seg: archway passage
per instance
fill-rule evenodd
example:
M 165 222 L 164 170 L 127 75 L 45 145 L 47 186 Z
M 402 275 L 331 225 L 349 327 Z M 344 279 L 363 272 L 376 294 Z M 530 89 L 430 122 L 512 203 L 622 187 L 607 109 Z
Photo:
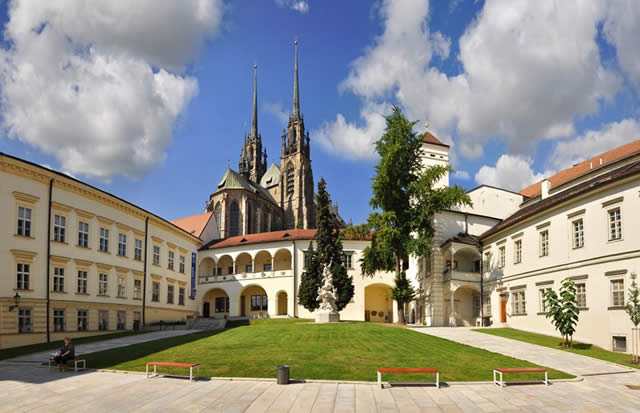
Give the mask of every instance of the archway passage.
M 278 293 L 277 298 L 277 315 L 287 315 L 287 309 L 288 295 L 286 292 L 282 291 Z
M 454 309 L 456 313 L 456 326 L 465 326 L 467 327 L 476 325 L 476 320 L 480 315 L 480 294 L 473 288 L 464 286 L 456 289 L 454 293 Z
M 240 294 L 239 304 L 240 306 L 239 310 L 240 316 L 247 317 L 266 316 L 268 313 L 268 300 L 266 292 L 263 288 L 256 285 L 251 285 L 244 288 Z
M 229 316 L 230 307 L 229 309 L 230 302 L 228 294 L 222 289 L 218 288 L 215 288 L 208 291 L 203 298 L 203 305 L 202 315 L 203 317 L 222 318 Z
M 391 286 L 384 284 L 375 284 L 365 287 L 365 313 L 364 317 L 365 321 L 393 323 L 393 301 L 390 295 L 391 293 Z

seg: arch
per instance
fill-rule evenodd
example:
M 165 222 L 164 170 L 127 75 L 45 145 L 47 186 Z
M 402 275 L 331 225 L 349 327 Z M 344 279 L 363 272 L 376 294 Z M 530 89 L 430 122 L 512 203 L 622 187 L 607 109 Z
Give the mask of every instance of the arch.
M 475 319 L 480 315 L 475 313 L 474 306 L 475 300 L 479 300 L 477 302 L 478 306 L 480 295 L 476 289 L 470 286 L 460 286 L 453 292 L 454 304 L 454 310 L 456 314 L 456 326 L 475 326 Z
M 254 284 L 251 284 L 243 288 L 244 289 L 240 292 L 239 301 L 239 315 L 245 317 L 260 317 L 268 315 L 268 299 L 266 291 L 258 285 Z
M 236 273 L 243 273 L 248 272 L 246 273 L 254 272 L 253 265 L 253 259 L 250 254 L 246 252 L 242 252 L 236 256 L 235 263 Z
M 376 284 L 372 284 L 365 287 L 365 321 L 380 322 L 385 322 L 389 323 L 393 322 L 393 301 L 391 297 L 391 286 L 387 284 L 378 283 Z
M 200 277 L 207 277 L 215 275 L 216 264 L 215 260 L 211 257 L 205 257 L 200 260 L 199 267 L 199 271 L 198 273 Z
M 273 265 L 272 261 L 272 257 L 270 253 L 265 250 L 260 250 L 256 255 L 254 259 L 254 272 L 264 272 L 273 270 L 272 265 Z
M 287 315 L 288 313 L 288 295 L 286 291 L 282 290 L 276 294 L 276 301 L 277 315 Z
M 282 249 L 277 250 L 274 256 L 275 260 L 274 261 L 274 271 L 283 270 L 290 270 L 292 267 L 292 257 L 291 252 L 287 249 L 282 248 Z
M 230 303 L 229 296 L 223 288 L 213 288 L 208 290 L 203 297 L 201 306 L 202 308 L 202 316 L 212 318 L 224 318 L 229 316 L 230 308 Z
M 233 274 L 233 268 L 234 264 L 233 259 L 230 255 L 225 254 L 218 259 L 217 268 L 217 275 L 224 275 Z
M 229 236 L 235 236 L 239 235 L 239 207 L 237 201 L 233 200 L 230 206 L 229 230 Z

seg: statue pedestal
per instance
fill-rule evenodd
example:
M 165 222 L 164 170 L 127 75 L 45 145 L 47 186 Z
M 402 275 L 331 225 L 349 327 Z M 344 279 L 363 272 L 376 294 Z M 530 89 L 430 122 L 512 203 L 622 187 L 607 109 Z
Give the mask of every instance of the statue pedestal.
M 322 310 L 317 310 L 315 321 L 317 323 L 324 323 L 339 322 L 340 320 L 340 316 L 338 312 Z

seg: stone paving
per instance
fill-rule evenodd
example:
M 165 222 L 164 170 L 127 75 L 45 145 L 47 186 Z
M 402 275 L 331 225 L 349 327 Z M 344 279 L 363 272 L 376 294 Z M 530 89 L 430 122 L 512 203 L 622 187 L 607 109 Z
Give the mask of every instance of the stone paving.
M 78 344 L 75 350 L 76 356 L 131 345 L 170 337 L 174 337 L 199 332 L 199 330 L 167 330 L 163 331 L 159 331 L 142 334 L 128 336 L 106 340 L 83 344 Z M 49 358 L 50 354 L 60 349 L 52 347 L 50 350 L 26 355 L 7 360 L 7 361 L 20 362 L 40 363 L 45 362 Z
M 359 412 L 495 412 L 499 411 L 530 412 L 640 412 L 640 390 L 627 389 L 626 384 L 640 385 L 640 372 L 586 377 L 582 382 L 558 382 L 549 386 L 537 385 L 513 385 L 502 389 L 492 384 L 457 384 L 436 389 L 432 386 L 386 386 L 383 390 L 374 384 L 334 383 L 300 383 L 280 386 L 271 381 L 248 380 L 244 381 L 204 380 L 191 383 L 184 379 L 159 377 L 147 379 L 141 374 L 100 372 L 58 373 L 53 369 L 3 361 L 0 365 L 0 412 L 131 412 L 257 412 L 334 412 L 338 413 Z
M 412 330 L 468 345 L 520 359 L 529 361 L 533 363 L 569 373 L 577 376 L 635 371 L 624 366 L 593 358 L 519 341 L 491 335 L 473 331 L 469 328 L 459 327 L 454 328 L 444 327 L 431 327 L 427 328 L 416 328 Z

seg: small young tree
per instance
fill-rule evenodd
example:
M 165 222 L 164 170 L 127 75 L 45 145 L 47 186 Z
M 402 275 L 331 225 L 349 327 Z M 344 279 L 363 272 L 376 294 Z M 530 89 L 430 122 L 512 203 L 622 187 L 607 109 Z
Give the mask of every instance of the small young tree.
M 391 298 L 397 302 L 398 309 L 398 313 L 404 309 L 400 307 L 405 305 L 404 304 L 412 301 L 415 297 L 415 291 L 410 282 L 406 276 L 406 272 L 402 271 L 397 275 L 395 280 L 395 284 L 391 291 Z
M 636 281 L 637 276 L 636 273 L 631 273 L 632 284 L 629 290 L 628 301 L 625 307 L 626 312 L 627 312 L 634 327 L 632 330 L 632 363 L 638 363 L 639 361 L 638 349 L 640 336 L 638 328 L 640 324 L 640 290 Z
M 304 256 L 304 270 L 301 276 L 301 280 L 298 295 L 298 303 L 308 310 L 312 312 L 318 308 L 320 303 L 317 301 L 318 291 L 322 284 L 322 266 L 314 247 L 313 242 L 311 242 L 309 247 Z
M 544 297 L 544 301 L 547 312 L 546 318 L 552 318 L 552 323 L 562 336 L 562 344 L 568 348 L 573 348 L 573 344 L 572 337 L 575 332 L 578 320 L 579 310 L 578 308 L 575 283 L 569 279 L 565 279 L 562 283 L 559 294 L 552 290 L 548 291 Z

